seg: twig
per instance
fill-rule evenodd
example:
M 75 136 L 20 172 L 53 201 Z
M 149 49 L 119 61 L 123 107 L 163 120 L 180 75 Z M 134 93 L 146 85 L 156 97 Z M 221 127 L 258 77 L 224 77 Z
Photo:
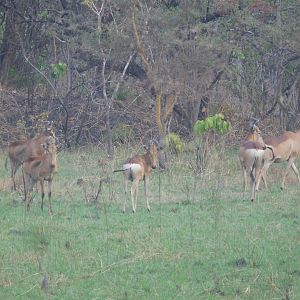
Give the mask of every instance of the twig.
M 28 293 L 33 289 L 39 285 L 36 284 L 29 289 L 23 293 L 18 295 L 17 296 L 17 297 L 22 296 Z
M 96 196 L 94 200 L 95 203 L 97 203 L 98 197 L 100 193 L 101 191 L 102 193 L 103 178 L 101 178 L 100 177 L 98 190 Z

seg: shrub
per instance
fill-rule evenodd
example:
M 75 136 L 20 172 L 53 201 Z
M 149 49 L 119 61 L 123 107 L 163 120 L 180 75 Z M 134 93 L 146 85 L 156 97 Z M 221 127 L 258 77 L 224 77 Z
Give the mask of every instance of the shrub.
M 131 140 L 133 135 L 133 130 L 129 125 L 122 123 L 120 123 L 114 128 L 113 133 L 113 139 L 122 143 L 125 143 Z
M 197 120 L 195 124 L 193 130 L 196 135 L 201 135 L 206 132 L 211 131 L 221 134 L 224 134 L 230 131 L 231 127 L 230 122 L 226 121 L 224 116 L 221 112 L 212 116 L 210 116 L 203 120 Z
M 181 140 L 180 136 L 173 132 L 166 136 L 165 140 L 165 144 L 168 149 L 172 152 L 173 152 L 177 154 L 181 154 L 183 151 L 185 147 L 185 145 L 183 141 Z

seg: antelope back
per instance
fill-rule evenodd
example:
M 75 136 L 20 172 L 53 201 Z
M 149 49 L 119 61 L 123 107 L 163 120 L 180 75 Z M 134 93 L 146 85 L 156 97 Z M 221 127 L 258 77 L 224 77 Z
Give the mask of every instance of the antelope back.
M 39 145 L 38 147 L 32 147 L 31 140 L 21 140 L 13 142 L 9 145 L 8 152 L 8 153 L 10 160 L 16 163 L 21 163 L 28 159 L 29 157 L 39 155 L 43 155 L 44 151 L 40 144 Z
M 265 146 L 262 144 L 256 141 L 252 141 L 246 140 L 248 141 L 245 141 L 242 145 L 243 148 L 248 149 L 263 150 L 265 149 Z

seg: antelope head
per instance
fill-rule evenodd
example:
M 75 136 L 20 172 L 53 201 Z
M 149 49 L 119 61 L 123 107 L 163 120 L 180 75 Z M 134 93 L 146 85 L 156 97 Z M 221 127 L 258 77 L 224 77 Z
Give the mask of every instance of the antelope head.
M 261 133 L 259 128 L 258 128 L 257 124 L 259 121 L 259 119 L 252 117 L 251 116 L 249 123 L 251 131 L 254 133 L 260 134 Z
M 55 138 L 51 136 L 50 135 L 47 139 L 45 144 L 41 144 L 45 151 L 45 153 L 56 153 L 57 149 L 56 142 L 56 138 Z

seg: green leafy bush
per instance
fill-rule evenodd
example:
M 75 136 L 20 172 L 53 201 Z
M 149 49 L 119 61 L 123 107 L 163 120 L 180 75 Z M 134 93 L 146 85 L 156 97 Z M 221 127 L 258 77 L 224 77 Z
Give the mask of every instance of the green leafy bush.
M 51 64 L 51 66 L 52 72 L 51 70 L 51 75 L 54 79 L 58 79 L 66 74 L 67 70 L 67 65 L 64 63 L 58 62 L 60 63 L 55 64 Z
M 178 154 L 182 153 L 185 147 L 185 145 L 183 141 L 181 140 L 180 136 L 175 133 L 170 133 L 170 134 L 166 136 L 165 141 L 165 146 L 173 152 L 177 154 Z
M 222 113 L 219 113 L 212 116 L 210 116 L 203 120 L 197 120 L 195 124 L 193 130 L 196 135 L 201 135 L 206 132 L 210 131 L 210 130 L 220 134 L 224 134 L 230 131 L 231 127 L 230 122 L 227 121 Z

